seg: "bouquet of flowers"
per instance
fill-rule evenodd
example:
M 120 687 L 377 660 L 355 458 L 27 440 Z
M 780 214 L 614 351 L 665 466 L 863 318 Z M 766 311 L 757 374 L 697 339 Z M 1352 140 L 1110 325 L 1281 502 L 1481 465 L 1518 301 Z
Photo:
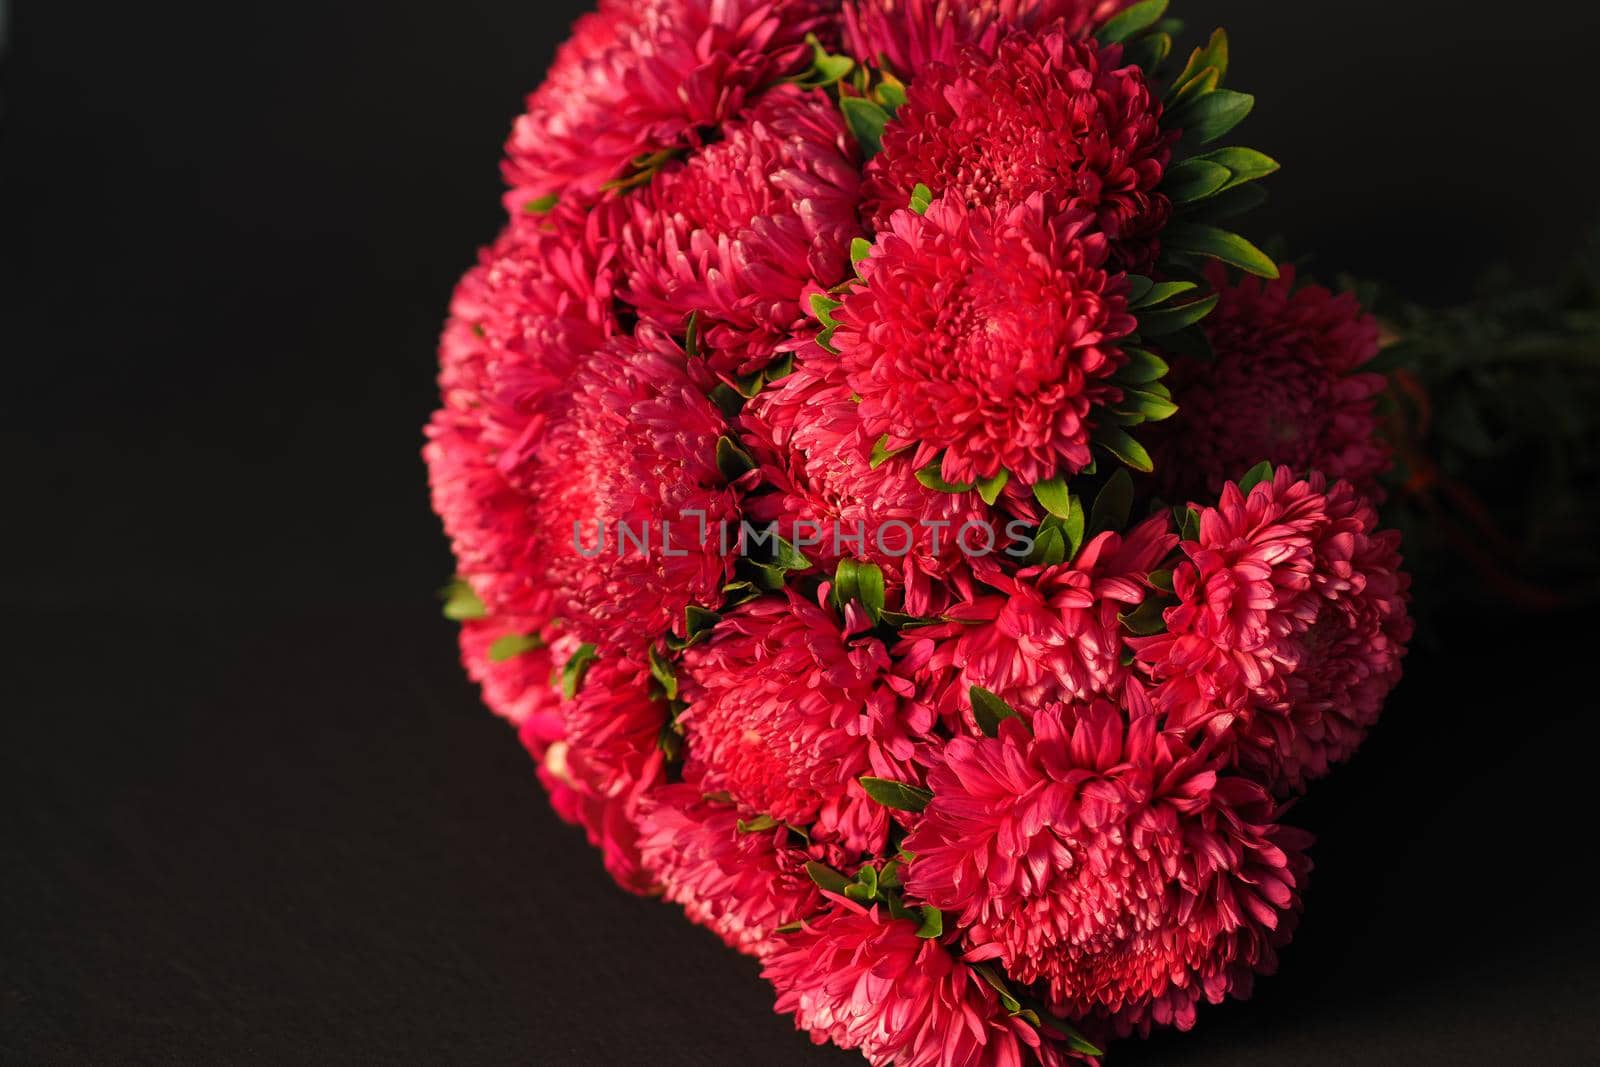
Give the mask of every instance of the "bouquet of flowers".
M 1283 822 L 1284 805 L 1357 748 L 1397 679 L 1410 630 L 1396 534 L 1378 530 L 1373 498 L 1389 457 L 1376 435 L 1378 325 L 1355 300 L 1296 278 L 1231 228 L 1276 163 L 1227 139 L 1254 100 L 1225 86 L 1229 42 L 1220 30 L 1180 61 L 1163 0 L 608 0 L 576 25 L 507 144 L 507 226 L 458 285 L 441 345 L 441 406 L 426 431 L 432 493 L 459 565 L 444 606 L 487 704 L 516 725 L 559 814 L 582 827 L 622 887 L 668 899 L 762 967 L 799 1028 L 886 1065 L 978 1065 L 1094 1059 L 1108 1038 L 1194 1023 L 1198 1003 L 1245 995 L 1291 933 L 1308 871 L 1308 835 Z

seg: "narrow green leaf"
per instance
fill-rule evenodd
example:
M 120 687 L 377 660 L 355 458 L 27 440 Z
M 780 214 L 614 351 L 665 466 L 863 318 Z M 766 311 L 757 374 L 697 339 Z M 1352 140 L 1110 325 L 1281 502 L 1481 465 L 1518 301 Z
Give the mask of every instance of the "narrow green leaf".
M 1141 336 L 1160 337 L 1175 333 L 1205 318 L 1214 309 L 1220 298 L 1218 294 L 1210 294 L 1187 302 L 1160 308 L 1147 309 L 1138 315 L 1139 331 Z
M 1072 495 L 1070 499 L 1071 513 L 1063 522 L 1062 531 L 1067 547 L 1066 559 L 1070 560 L 1076 557 L 1085 539 L 1087 514 L 1078 495 Z
M 1019 1013 L 1023 1010 L 1021 1004 L 1002 980 L 989 964 L 973 964 L 972 968 L 998 995 L 1001 1003 L 1007 1012 L 1014 1015 Z
M 938 492 L 953 494 L 971 491 L 975 486 L 971 483 L 957 485 L 946 481 L 941 475 L 941 461 L 937 459 L 916 472 L 915 478 L 925 487 Z
M 1167 374 L 1170 368 L 1164 360 L 1149 351 L 1135 348 L 1127 348 L 1123 351 L 1129 359 L 1116 375 L 1116 381 L 1129 384 L 1142 384 L 1159 380 Z
M 928 790 L 906 783 L 863 775 L 859 780 L 864 789 L 871 798 L 884 806 L 897 810 L 918 812 L 923 810 L 934 795 Z
M 931 204 L 934 195 L 926 184 L 918 183 L 914 186 L 909 207 L 919 215 L 925 214 Z
M 1189 292 L 1198 288 L 1196 283 L 1189 281 L 1167 281 L 1152 285 L 1139 300 L 1130 299 L 1129 308 L 1135 310 L 1155 307 L 1166 302 L 1179 295 Z
M 1107 21 L 1096 35 L 1096 39 L 1103 44 L 1111 44 L 1126 41 L 1155 24 L 1164 15 L 1169 4 L 1167 0 L 1141 0 Z
M 1130 467 L 1143 473 L 1150 473 L 1154 470 L 1153 462 L 1145 448 L 1120 428 L 1110 426 L 1103 426 L 1095 429 L 1091 435 L 1093 442 L 1098 445 Z
M 984 735 L 991 738 L 997 737 L 1000 723 L 1007 719 L 1017 717 L 1018 713 L 1004 700 L 989 690 L 973 685 L 969 690 L 969 698 L 976 723 Z
M 817 886 L 827 892 L 843 896 L 847 887 L 852 884 L 845 876 L 828 866 L 817 861 L 809 861 L 803 866 L 808 875 Z
M 1255 486 L 1263 482 L 1272 480 L 1274 473 L 1274 468 L 1272 463 L 1264 461 L 1250 469 L 1243 477 L 1238 484 L 1242 493 L 1248 495 Z
M 1225 189 L 1234 176 L 1229 168 L 1221 164 L 1199 158 L 1190 158 L 1177 163 L 1167 171 L 1160 188 L 1176 206 L 1200 201 Z
M 1154 286 L 1154 281 L 1146 276 L 1134 274 L 1127 274 L 1126 279 L 1127 290 L 1126 297 L 1130 308 L 1138 307 Z
M 920 909 L 922 920 L 916 932 L 918 938 L 931 939 L 940 938 L 943 934 L 943 925 L 942 912 L 937 908 L 931 905 L 923 905 Z
M 673 666 L 669 660 L 662 655 L 656 646 L 652 645 L 648 650 L 648 662 L 651 675 L 662 687 L 666 699 L 673 700 L 678 697 L 678 683 Z
M 751 833 L 767 831 L 776 828 L 779 824 L 778 820 L 768 814 L 761 814 L 750 820 L 738 820 L 735 827 L 739 833 Z
M 1134 611 L 1118 613 L 1119 622 L 1135 636 L 1150 636 L 1163 632 L 1165 628 L 1164 612 L 1167 605 L 1159 597 L 1147 596 Z
M 1107 481 L 1096 496 L 1092 507 L 1087 535 L 1091 538 L 1106 531 L 1121 531 L 1127 524 L 1131 514 L 1134 495 L 1134 488 L 1132 480 L 1126 469 L 1119 468 Z
M 489 647 L 487 654 L 490 661 L 496 663 L 506 662 L 527 652 L 545 648 L 545 642 L 536 634 L 525 635 L 510 633 L 497 638 Z
M 1173 82 L 1173 91 L 1179 90 L 1191 80 L 1208 68 L 1216 71 L 1218 80 L 1225 78 L 1229 67 L 1229 41 L 1225 30 L 1218 28 L 1213 33 L 1205 46 L 1194 50 L 1182 71 Z
M 867 892 L 867 899 L 871 900 L 877 897 L 879 893 L 879 883 L 878 870 L 871 863 L 863 865 L 857 872 L 856 880 Z
M 588 668 L 597 657 L 596 645 L 586 642 L 577 648 L 562 669 L 560 677 L 561 683 L 561 690 L 565 699 L 570 700 L 574 699 L 581 687 L 584 676 Z
M 862 149 L 864 156 L 871 157 L 881 151 L 881 140 L 883 131 L 890 118 L 889 112 L 873 101 L 864 97 L 846 96 L 840 99 L 840 105 L 847 127 Z
M 1192 508 L 1182 507 L 1175 507 L 1173 511 L 1174 515 L 1174 522 L 1180 541 L 1193 542 L 1198 538 L 1200 526 L 1200 514 Z
M 1153 422 L 1163 421 L 1175 415 L 1179 409 L 1178 405 L 1171 400 L 1169 395 L 1162 395 L 1165 391 L 1164 387 L 1159 387 L 1155 390 L 1149 390 L 1126 387 L 1122 388 L 1123 398 L 1118 407 L 1136 412 L 1144 421 Z
M 977 484 L 978 494 L 986 505 L 994 505 L 1000 494 L 1008 483 L 1010 476 L 1008 471 L 1002 468 L 994 477 L 980 480 Z
M 1048 513 L 1062 519 L 1067 519 L 1071 514 L 1071 496 L 1064 478 L 1059 476 L 1048 481 L 1037 483 L 1032 487 L 1035 498 Z
M 1179 108 L 1198 97 L 1214 92 L 1219 88 L 1223 73 L 1215 68 L 1207 67 L 1196 72 L 1193 76 L 1182 82 L 1175 82 L 1166 102 L 1166 112 L 1162 124 L 1171 128 L 1173 124 L 1169 117 Z
M 694 604 L 689 604 L 685 610 L 687 640 L 692 641 L 708 632 L 721 620 L 721 616 L 716 612 Z
M 1230 179 L 1217 192 L 1224 191 L 1267 176 L 1279 170 L 1281 165 L 1264 154 L 1251 148 L 1236 146 L 1227 146 L 1184 161 L 1185 164 L 1201 162 L 1222 166 L 1230 172 Z
M 1201 223 L 1179 223 L 1168 227 L 1161 237 L 1166 251 L 1210 257 L 1268 279 L 1276 279 L 1279 275 L 1278 268 L 1272 260 L 1242 236 Z
M 1059 520 L 1053 520 L 1039 528 L 1034 537 L 1034 547 L 1027 560 L 1031 566 L 1055 566 L 1070 558 L 1068 550 L 1068 541 Z
M 873 247 L 872 243 L 864 238 L 857 237 L 852 240 L 850 251 L 852 263 L 857 264 L 870 257 Z
M 720 473 L 730 482 L 736 480 L 745 473 L 756 467 L 755 460 L 729 436 L 723 436 L 718 439 L 716 447 L 716 462 Z
M 693 359 L 700 355 L 700 312 L 698 309 L 691 312 L 687 319 L 685 330 L 685 352 L 688 358 Z
M 555 208 L 559 202 L 559 196 L 555 194 L 548 194 L 526 202 L 523 206 L 523 211 L 528 214 L 535 215 L 546 215 Z
M 443 602 L 442 612 L 445 617 L 454 621 L 462 621 L 482 619 L 488 615 L 487 609 L 468 583 L 457 578 L 439 592 Z
M 869 468 L 875 470 L 891 458 L 910 450 L 914 445 L 906 445 L 894 450 L 887 449 L 888 435 L 884 434 L 874 445 L 870 455 Z
M 874 88 L 873 97 L 888 113 L 892 117 L 907 100 L 905 85 L 886 71 L 879 71 L 882 81 Z
M 1221 88 L 1189 100 L 1163 118 L 1163 126 L 1182 129 L 1184 140 L 1197 144 L 1207 144 L 1228 133 L 1247 117 L 1254 106 L 1255 98 L 1249 94 Z
M 1136 66 L 1142 69 L 1148 78 L 1154 76 L 1170 55 L 1174 44 L 1172 34 L 1165 32 L 1152 32 L 1125 45 L 1123 59 L 1124 63 Z

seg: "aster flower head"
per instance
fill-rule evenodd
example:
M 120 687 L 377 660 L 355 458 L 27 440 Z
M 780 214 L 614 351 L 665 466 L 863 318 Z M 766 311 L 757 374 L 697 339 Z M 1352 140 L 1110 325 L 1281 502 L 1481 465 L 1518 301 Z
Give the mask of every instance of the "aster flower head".
M 975 970 L 935 940 L 918 937 L 916 923 L 842 900 L 822 917 L 785 936 L 766 959 L 763 974 L 778 990 L 777 1012 L 794 1014 L 796 1025 L 820 1044 L 830 1041 L 842 1048 L 859 1050 L 871 1064 L 901 1067 L 1017 1067 L 1030 1062 L 1052 1067 L 1069 1062 L 1061 1047 L 1048 1042 L 1022 1017 L 1006 1013 L 996 993 Z
M 1113 261 L 1131 269 L 1143 269 L 1155 261 L 1157 233 L 1170 218 L 1171 204 L 1157 189 L 1169 160 L 1172 138 L 1160 128 L 1160 105 L 1138 67 L 1122 65 L 1120 48 L 1076 39 L 1060 24 L 1037 34 L 1018 32 L 1003 37 L 993 54 L 974 47 L 963 51 L 954 64 L 929 66 L 908 88 L 908 98 L 884 132 L 882 152 L 869 162 L 863 187 L 866 211 L 877 229 L 887 228 L 894 212 L 907 205 L 917 184 L 972 206 L 993 205 L 998 208 L 1041 196 L 1052 213 L 1071 207 L 1089 214 L 1096 229 L 1110 237 Z
M 630 163 L 699 143 L 702 129 L 713 128 L 738 112 L 759 89 L 801 69 L 812 54 L 805 35 L 816 30 L 828 35 L 826 15 L 832 4 L 820 0 L 603 0 L 598 11 L 581 18 L 559 52 L 543 84 L 528 97 L 526 112 L 518 118 L 506 146 L 505 176 L 512 189 L 506 201 L 513 213 L 550 196 L 593 196 L 609 183 L 628 177 Z
M 995 478 L 1003 469 L 1027 485 L 1086 468 L 1095 408 L 1122 395 L 1109 379 L 1127 360 L 1115 343 L 1137 325 L 1126 309 L 1125 280 L 1104 270 L 1109 246 L 1085 212 L 1047 215 L 1041 195 L 1009 209 L 967 208 L 958 198 L 942 197 L 921 214 L 909 209 L 896 213 L 861 267 L 864 284 L 850 291 L 835 314 L 840 325 L 833 337 L 840 368 L 860 401 L 860 420 L 869 437 L 887 436 L 889 449 L 917 445 L 912 462 L 919 466 L 942 452 L 940 475 L 955 486 Z
M 1304 834 L 1277 825 L 1271 796 L 1247 778 L 1219 773 L 1219 758 L 1159 729 L 1154 714 L 1131 714 L 1104 700 L 1038 710 L 1029 729 L 1018 718 L 1001 722 L 998 737 L 957 737 L 945 746 L 927 781 L 933 796 L 905 844 L 915 857 L 906 874 L 906 891 L 954 916 L 979 955 L 993 955 L 1018 982 L 1043 984 L 1053 1009 L 1069 1018 L 1105 1016 L 1123 1033 L 1157 1024 L 1193 1025 L 1195 1004 L 1248 993 L 1251 973 L 1272 970 L 1306 871 Z
M 631 199 L 631 220 L 624 240 L 630 281 L 626 296 L 644 319 L 670 332 L 683 329 L 687 308 L 698 314 L 699 341 L 712 367 L 724 373 L 748 373 L 770 362 L 777 353 L 799 347 L 798 330 L 807 317 L 800 300 L 807 288 L 834 286 L 850 272 L 849 245 L 857 230 L 859 163 L 837 107 L 824 96 L 788 84 L 767 92 L 747 113 L 728 125 L 722 139 L 697 151 L 683 163 L 671 165 Z
M 681 905 L 691 920 L 712 930 L 730 946 L 749 954 L 763 957 L 775 949 L 774 935 L 778 928 L 819 911 L 824 897 L 804 869 L 808 853 L 789 846 L 789 830 L 779 826 L 763 830 L 748 828 L 735 807 L 707 799 L 698 785 L 678 784 L 660 788 L 640 801 L 638 822 L 641 862 L 668 899 Z
M 708 792 L 726 792 L 747 813 L 767 815 L 795 826 L 809 827 L 812 837 L 866 852 L 882 848 L 889 828 L 888 811 L 868 797 L 858 781 L 862 775 L 912 781 L 915 746 L 932 725 L 931 713 L 907 701 L 915 687 L 897 672 L 882 641 L 854 631 L 852 616 L 842 622 L 821 606 L 792 593 L 748 602 L 723 619 L 708 642 L 690 649 L 683 665 L 681 694 L 688 707 L 678 716 L 689 751 L 683 775 Z
M 1361 370 L 1379 351 L 1379 326 L 1351 293 L 1336 294 L 1315 284 L 1298 284 L 1294 266 L 1284 264 L 1275 282 L 1247 276 L 1231 284 L 1220 267 L 1208 272 L 1221 300 L 1202 325 L 1215 357 L 1210 362 L 1175 356 L 1168 384 L 1182 400 L 1179 414 L 1152 434 L 1157 469 L 1169 494 L 1181 497 L 1218 493 L 1227 479 L 1262 459 L 1348 481 L 1370 497 L 1376 491 L 1376 478 L 1389 464 L 1388 452 L 1378 433 L 1376 402 L 1385 385 L 1383 375 Z
M 1039 29 L 1060 21 L 1066 34 L 1080 39 L 1133 0 L 844 0 L 845 48 L 853 55 L 868 58 L 908 78 L 921 72 L 932 63 L 951 64 L 968 45 L 990 54 L 1006 35 L 1020 29 Z
M 566 385 L 571 405 L 567 417 L 554 421 L 518 467 L 521 476 L 542 492 L 536 532 L 542 567 L 557 612 L 584 640 L 637 653 L 665 632 L 683 634 L 687 606 L 715 607 L 732 568 L 734 546 L 724 528 L 737 525 L 737 494 L 715 463 L 718 441 L 726 428 L 721 415 L 691 375 L 681 347 L 663 334 L 642 326 L 632 338 L 620 338 L 593 355 Z

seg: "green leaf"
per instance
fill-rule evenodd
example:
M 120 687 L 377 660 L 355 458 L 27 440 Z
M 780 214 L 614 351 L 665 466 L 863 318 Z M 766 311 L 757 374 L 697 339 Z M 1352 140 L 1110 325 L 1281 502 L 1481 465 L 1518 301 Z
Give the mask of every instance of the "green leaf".
M 1170 569 L 1163 569 L 1150 572 L 1147 576 L 1148 583 L 1154 588 L 1169 594 L 1174 593 L 1174 572 Z
M 1096 496 L 1091 511 L 1088 536 L 1092 538 L 1103 532 L 1121 530 L 1127 525 L 1132 509 L 1134 490 L 1132 479 L 1126 469 L 1119 468 L 1107 481 Z
M 455 621 L 479 620 L 487 617 L 487 609 L 468 583 L 457 578 L 439 592 L 443 602 L 442 612 L 445 618 Z
M 1175 333 L 1204 319 L 1215 307 L 1220 299 L 1218 294 L 1213 293 L 1188 302 L 1161 308 L 1147 309 L 1138 315 L 1139 333 L 1143 336 L 1158 337 Z
M 1035 498 L 1048 513 L 1062 519 L 1068 519 L 1072 513 L 1072 499 L 1064 478 L 1059 476 L 1044 482 L 1036 483 L 1032 488 Z
M 1141 0 L 1107 21 L 1096 35 L 1096 39 L 1103 44 L 1111 44 L 1126 41 L 1155 24 L 1165 14 L 1169 0 Z
M 980 497 L 986 505 L 993 506 L 1009 481 L 1010 475 L 1008 471 L 1002 468 L 994 477 L 980 480 L 977 484 L 977 489 Z
M 1179 205 L 1200 201 L 1225 189 L 1234 176 L 1228 167 L 1202 158 L 1190 158 L 1177 163 L 1167 171 L 1160 188 L 1174 204 Z
M 1171 399 L 1165 387 L 1157 383 L 1153 389 L 1139 389 L 1125 386 L 1122 390 L 1124 396 L 1118 407 L 1138 414 L 1144 421 L 1153 422 L 1164 421 L 1178 412 L 1179 408 Z
M 580 689 L 587 670 L 597 657 L 596 645 L 586 642 L 577 648 L 562 669 L 560 674 L 561 690 L 565 699 L 570 700 L 574 699 Z
M 946 481 L 941 475 L 941 460 L 935 459 L 931 463 L 917 471 L 915 477 L 925 487 L 938 492 L 953 494 L 971 491 L 975 486 L 971 483 L 957 485 Z
M 971 966 L 998 995 L 1001 1003 L 1007 1012 L 1013 1015 L 1020 1014 L 1023 1007 L 1003 981 L 995 972 L 989 964 L 975 964 Z
M 497 638 L 489 647 L 487 654 L 490 661 L 496 663 L 505 662 L 527 652 L 545 648 L 545 642 L 536 634 L 525 635 L 510 633 Z
M 1150 636 L 1163 632 L 1165 628 L 1164 613 L 1166 606 L 1158 597 L 1147 596 L 1134 611 L 1118 613 L 1119 622 L 1135 636 Z
M 1154 286 L 1153 280 L 1145 276 L 1129 273 L 1126 277 L 1127 290 L 1126 297 L 1130 308 L 1138 307 Z
M 922 920 L 916 932 L 918 938 L 931 939 L 936 939 L 943 936 L 943 925 L 942 912 L 937 908 L 931 905 L 923 905 L 920 909 Z
M 1184 140 L 1198 144 L 1207 144 L 1228 133 L 1247 117 L 1254 105 L 1255 99 L 1252 95 L 1221 88 L 1193 98 L 1165 117 L 1163 123 L 1165 127 L 1182 129 Z
M 1219 88 L 1223 75 L 1218 69 L 1208 67 L 1200 70 L 1186 81 L 1174 84 L 1169 93 L 1166 103 L 1166 114 L 1163 119 L 1163 125 L 1171 127 L 1170 115 L 1185 104 L 1201 96 L 1214 92 Z
M 1000 723 L 1008 719 L 1017 717 L 1018 713 L 1004 700 L 992 692 L 982 687 L 972 686 L 969 690 L 969 697 L 975 720 L 979 728 L 985 736 L 992 738 L 997 737 Z
M 1054 521 L 1041 526 L 1034 536 L 1034 547 L 1027 560 L 1031 566 L 1054 566 L 1063 562 L 1069 558 L 1067 537 L 1060 525 L 1055 525 L 1061 520 Z
M 824 328 L 816 338 L 818 344 L 826 351 L 837 355 L 837 350 L 832 347 L 831 342 L 833 335 L 839 324 L 831 313 L 842 306 L 842 302 L 834 299 L 822 293 L 813 293 L 810 298 L 810 306 L 814 315 Z
M 755 461 L 732 437 L 724 435 L 718 439 L 716 447 L 716 463 L 720 473 L 730 482 L 735 481 L 745 473 L 757 467 Z
M 1135 310 L 1154 307 L 1170 300 L 1175 297 L 1196 289 L 1196 283 L 1189 281 L 1167 281 L 1156 284 L 1152 284 L 1142 297 L 1136 300 L 1130 298 L 1129 308 Z
M 1229 65 L 1229 41 L 1225 30 L 1219 28 L 1214 31 L 1206 46 L 1194 50 L 1181 73 L 1174 80 L 1169 100 L 1169 104 L 1188 83 L 1208 69 L 1215 70 L 1218 84 L 1226 76 Z
M 871 157 L 881 151 L 881 140 L 884 129 L 891 116 L 882 106 L 865 97 L 845 96 L 840 99 L 840 105 L 847 127 L 862 149 L 864 156 Z
M 523 206 L 523 211 L 528 214 L 535 215 L 546 215 L 555 208 L 559 202 L 559 196 L 555 194 L 548 194 L 526 202 Z
M 1272 260 L 1242 236 L 1201 223 L 1179 223 L 1169 226 L 1162 234 L 1163 249 L 1170 252 L 1191 254 L 1212 258 L 1268 279 L 1276 279 L 1279 275 L 1278 268 Z M 1145 325 L 1141 318 L 1141 331 Z
M 1154 470 L 1153 462 L 1145 448 L 1120 428 L 1112 426 L 1101 426 L 1092 431 L 1091 437 L 1092 441 L 1133 469 L 1146 474 Z
M 874 901 L 879 896 L 878 874 L 877 869 L 869 863 L 862 866 L 858 871 L 854 884 L 846 889 L 846 896 L 864 903 Z
M 808 875 L 817 886 L 826 892 L 844 896 L 846 888 L 852 884 L 844 875 L 822 863 L 815 861 L 809 861 L 803 866 Z
M 909 207 L 919 215 L 925 214 L 931 204 L 934 195 L 926 184 L 918 183 L 913 188 Z
M 1275 474 L 1272 462 L 1263 461 L 1250 469 L 1243 477 L 1238 484 L 1242 493 L 1248 495 L 1255 486 L 1263 482 L 1271 480 Z
M 1062 533 L 1065 539 L 1067 551 L 1065 559 L 1070 560 L 1076 557 L 1085 539 L 1086 529 L 1086 511 L 1077 495 L 1070 496 L 1071 513 L 1062 523 Z
M 700 354 L 700 313 L 698 309 L 691 312 L 688 317 L 685 329 L 685 352 L 687 357 L 691 359 L 697 358 Z
M 887 449 L 888 435 L 886 434 L 877 439 L 871 451 L 869 462 L 869 468 L 875 470 L 891 458 L 912 449 L 915 445 L 906 445 L 894 450 Z
M 846 558 L 840 560 L 835 573 L 831 595 L 836 605 L 841 609 L 852 600 L 861 603 L 871 621 L 876 625 L 882 617 L 885 597 L 885 584 L 881 568 L 874 564 Z
M 1237 146 L 1227 146 L 1188 160 L 1178 166 L 1190 163 L 1204 163 L 1216 165 L 1226 168 L 1230 175 L 1229 180 L 1217 192 L 1221 192 L 1267 176 L 1279 170 L 1281 165 L 1258 150 Z
M 1124 48 L 1123 62 L 1141 68 L 1148 77 L 1153 76 L 1170 56 L 1174 43 L 1172 34 L 1164 32 L 1153 32 L 1134 41 L 1127 43 Z
M 775 818 L 768 814 L 761 814 L 750 820 L 738 820 L 735 827 L 739 833 L 753 833 L 766 831 L 774 829 L 780 824 Z
M 799 549 L 781 537 L 775 537 L 776 547 L 776 557 L 774 565 L 784 571 L 792 571 L 809 569 L 813 564 Z
M 870 257 L 873 247 L 872 243 L 864 238 L 856 237 L 852 241 L 850 248 L 851 263 L 857 264 Z
M 1200 526 L 1200 514 L 1192 508 L 1182 507 L 1174 507 L 1174 522 L 1180 541 L 1193 542 L 1198 538 Z
M 648 650 L 648 661 L 651 675 L 662 687 L 666 699 L 675 700 L 678 695 L 678 683 L 673 665 L 661 653 L 654 644 Z
M 881 80 L 874 90 L 873 97 L 892 117 L 907 100 L 905 85 L 887 71 L 879 71 Z
M 934 795 L 928 790 L 906 783 L 863 775 L 859 780 L 863 788 L 872 799 L 886 807 L 898 810 L 922 812 Z
M 721 615 L 716 612 L 695 604 L 690 604 L 685 608 L 686 632 L 686 638 L 691 643 L 711 630 L 721 619 Z
M 1117 381 L 1129 384 L 1142 384 L 1157 381 L 1166 375 L 1170 368 L 1164 360 L 1149 351 L 1135 348 L 1125 348 L 1124 352 L 1128 360 L 1115 376 Z

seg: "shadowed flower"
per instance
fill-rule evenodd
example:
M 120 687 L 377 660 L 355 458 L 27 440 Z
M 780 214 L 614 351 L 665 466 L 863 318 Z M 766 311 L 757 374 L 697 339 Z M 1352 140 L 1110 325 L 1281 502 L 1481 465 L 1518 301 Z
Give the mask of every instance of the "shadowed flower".
M 1301 854 L 1307 836 L 1276 824 L 1274 804 L 1264 789 L 1245 778 L 1219 773 L 1220 758 L 1158 729 L 1156 716 L 1135 712 L 1131 720 L 1107 701 L 1038 710 L 1029 729 L 1018 719 L 1005 720 L 997 738 L 960 737 L 949 742 L 928 778 L 933 797 L 905 843 L 915 859 L 906 873 L 907 891 L 955 916 L 977 957 L 994 956 L 1021 983 L 1042 982 L 1054 1010 L 1068 1018 L 1104 1015 L 1123 1033 L 1157 1024 L 1192 1027 L 1197 1001 L 1248 994 L 1252 972 L 1273 970 L 1276 945 L 1285 941 L 1308 865 Z

